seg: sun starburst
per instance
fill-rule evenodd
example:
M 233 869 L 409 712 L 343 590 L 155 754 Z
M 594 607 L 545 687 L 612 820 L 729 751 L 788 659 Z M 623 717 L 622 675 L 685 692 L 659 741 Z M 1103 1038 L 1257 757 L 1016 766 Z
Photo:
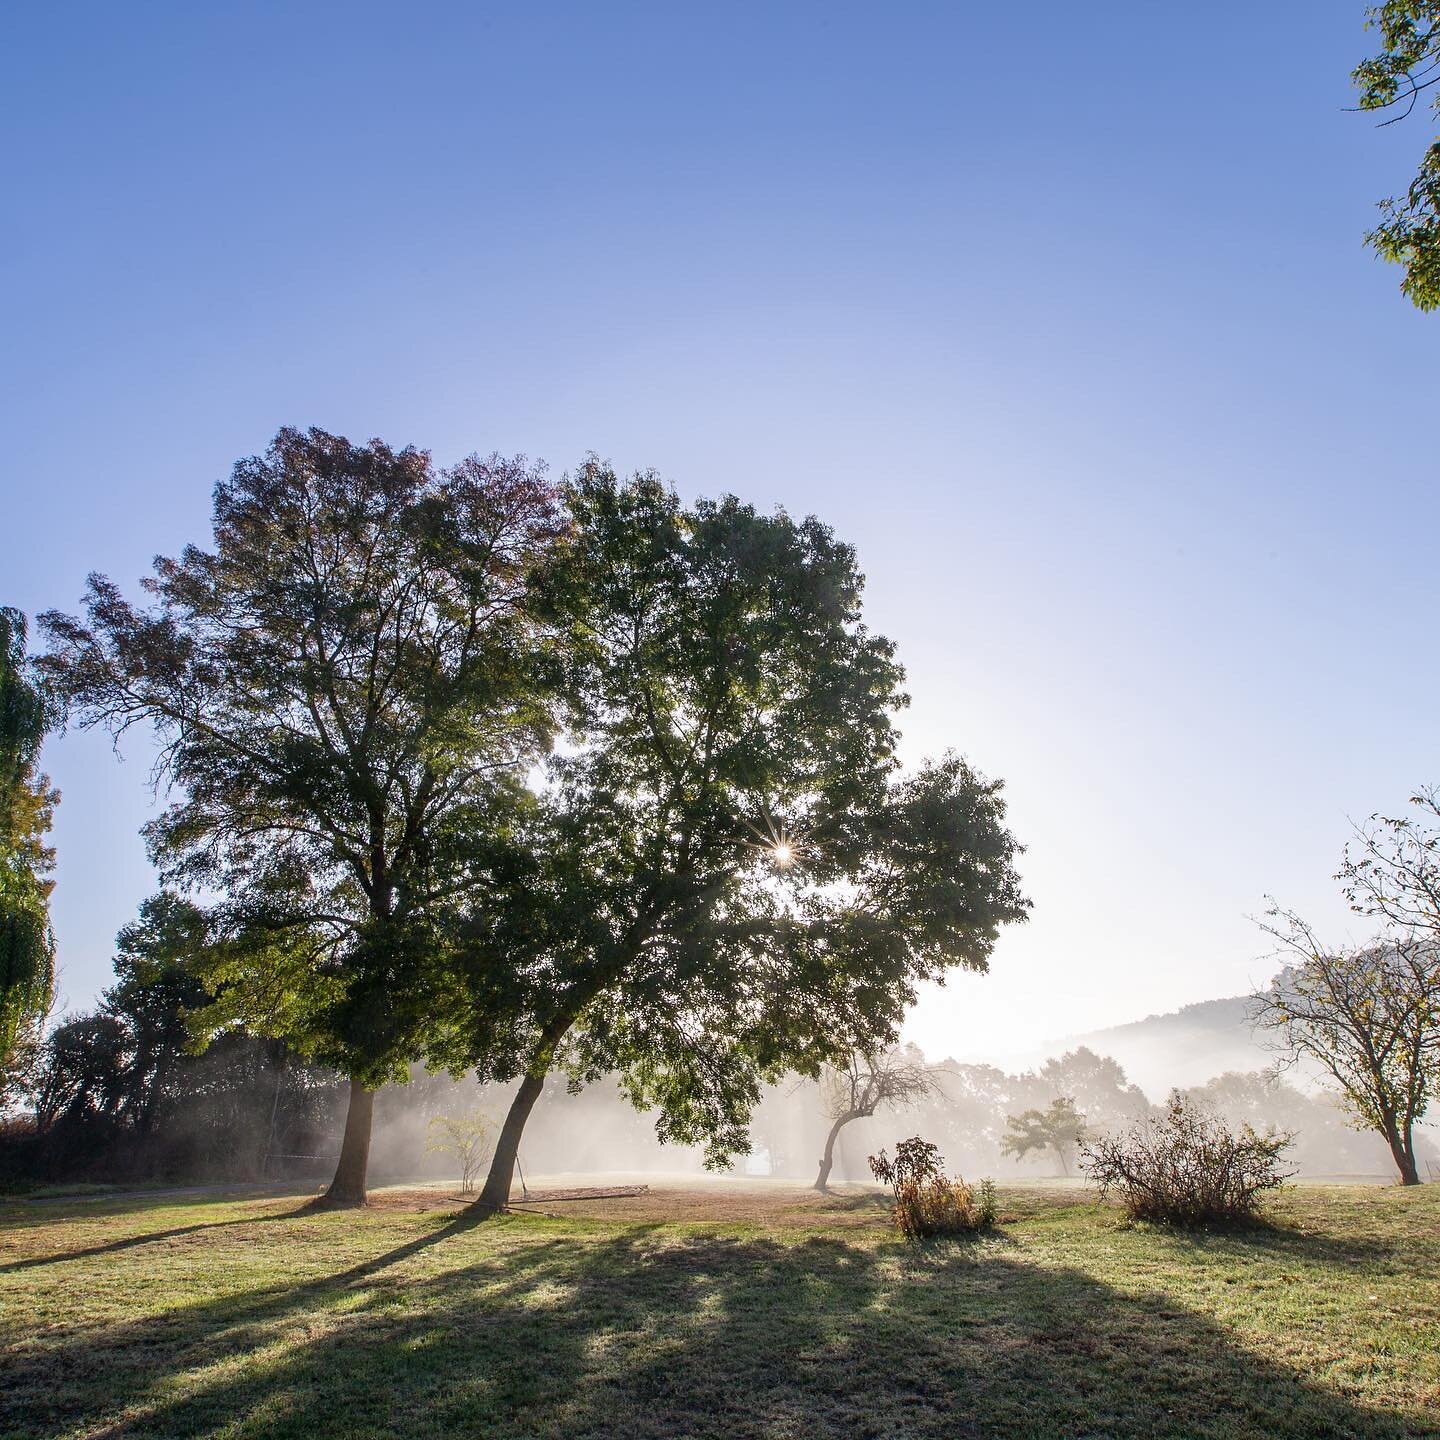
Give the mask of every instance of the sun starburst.
M 793 831 L 782 822 L 778 822 L 767 812 L 761 812 L 762 827 L 746 820 L 747 826 L 756 837 L 754 841 L 744 840 L 738 842 L 757 852 L 778 869 L 790 869 L 798 862 L 808 847 L 808 832 Z

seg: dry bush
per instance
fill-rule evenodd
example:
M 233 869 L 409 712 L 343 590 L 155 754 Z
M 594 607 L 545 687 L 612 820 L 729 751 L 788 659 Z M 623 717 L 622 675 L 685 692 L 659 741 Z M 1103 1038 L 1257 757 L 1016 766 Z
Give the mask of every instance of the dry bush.
M 1082 1146 L 1083 1168 L 1104 1195 L 1117 1190 L 1128 1217 L 1185 1226 L 1241 1222 L 1255 1217 L 1261 1193 L 1279 1188 L 1295 1171 L 1282 1168 L 1281 1154 L 1294 1140 L 1289 1132 L 1260 1134 L 1247 1125 L 1232 1131 L 1216 1113 L 1172 1091 L 1164 1114 L 1142 1121 L 1123 1134 L 1093 1138 Z
M 893 1162 L 884 1150 L 867 1160 L 875 1179 L 891 1186 L 894 1199 L 892 1214 L 895 1225 L 907 1239 L 971 1233 L 993 1226 L 996 1218 L 996 1196 L 993 1182 L 986 1178 L 977 1188 L 945 1176 L 939 1148 L 917 1136 L 898 1143 Z

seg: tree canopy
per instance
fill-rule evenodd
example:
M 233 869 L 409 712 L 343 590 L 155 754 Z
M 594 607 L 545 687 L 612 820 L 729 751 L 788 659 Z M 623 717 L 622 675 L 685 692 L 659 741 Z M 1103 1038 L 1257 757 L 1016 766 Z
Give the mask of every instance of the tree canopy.
M 661 1138 L 705 1145 L 717 1165 L 748 1143 L 746 1123 L 764 1082 L 850 1052 L 888 1048 L 917 985 L 957 966 L 983 970 L 1001 926 L 1026 917 L 1000 788 L 953 754 L 905 775 L 896 765 L 893 714 L 906 703 L 892 645 L 864 626 L 855 553 L 816 520 L 760 513 L 731 496 L 687 506 L 653 474 L 623 480 L 594 460 L 559 489 L 522 462 L 474 459 L 438 472 L 424 453 L 289 429 L 216 488 L 213 548 L 157 561 L 143 609 L 93 576 L 85 621 L 49 613 L 46 672 L 83 725 L 153 725 L 162 745 L 156 772 L 179 796 L 146 830 L 166 884 L 224 898 L 203 910 L 148 917 L 189 927 L 190 966 L 212 997 L 194 1019 L 214 1035 L 241 1026 L 281 1038 L 351 1077 L 351 1105 L 332 1197 L 362 1201 L 372 1090 L 416 1060 L 520 1084 L 482 1203 L 508 1182 L 525 1116 L 556 1065 L 578 1085 L 611 1073 L 635 1105 L 656 1110 Z
M 1359 107 L 1367 112 L 1388 113 L 1387 125 L 1411 115 L 1425 92 L 1440 82 L 1440 0 L 1387 0 L 1367 10 L 1367 25 L 1380 33 L 1383 49 L 1357 66 L 1352 77 L 1360 92 Z M 1380 256 L 1404 268 L 1402 291 L 1421 311 L 1440 308 L 1440 139 L 1432 139 L 1421 160 L 1417 174 L 1403 197 L 1392 197 L 1380 203 L 1382 221 L 1366 238 Z M 1430 107 L 1440 115 L 1439 91 Z
M 1044 1062 L 1037 1073 L 1038 1080 L 1055 1095 L 1071 1097 L 1076 1107 L 1091 1123 L 1139 1118 L 1149 1113 L 1151 1107 L 1144 1093 L 1128 1079 L 1122 1066 L 1111 1057 L 1099 1055 L 1084 1045 Z
M 953 756 L 903 779 L 895 771 L 893 713 L 905 702 L 891 644 L 864 627 L 855 554 L 816 521 L 761 514 L 731 497 L 687 507 L 652 474 L 623 481 L 599 462 L 586 465 L 566 489 L 573 530 L 565 561 L 550 577 L 549 605 L 569 625 L 572 708 L 536 803 L 525 866 L 474 915 L 471 1028 L 456 1032 L 445 1063 L 477 1066 L 483 1079 L 522 1079 L 481 1204 L 504 1204 L 522 1124 L 550 1066 L 562 1063 L 578 1083 L 612 1071 L 635 1104 L 657 1110 L 662 1138 L 705 1144 L 715 1164 L 748 1144 L 746 1123 L 763 1082 L 791 1069 L 808 1074 L 853 1046 L 887 1047 L 916 985 L 955 964 L 983 969 L 1001 925 L 1025 917 L 1000 790 Z
M 244 460 L 215 488 L 212 550 L 190 546 L 176 559 L 159 559 L 143 586 L 152 603 L 137 608 L 104 576 L 91 576 L 85 621 L 52 612 L 42 618 L 52 643 L 44 669 L 82 726 L 105 725 L 118 737 L 139 722 L 152 726 L 162 745 L 155 771 L 180 797 L 146 828 L 150 850 L 167 884 L 225 896 L 209 916 L 225 1005 L 262 1033 L 277 1033 L 352 1078 L 352 1117 L 332 1193 L 338 1201 L 363 1200 L 371 1091 L 423 1052 L 425 1033 L 442 1011 L 444 919 L 490 882 L 495 839 L 524 804 L 523 770 L 550 743 L 541 652 L 527 610 L 529 572 L 562 528 L 553 489 L 537 466 L 492 456 L 436 471 L 427 453 L 285 428 L 264 455 Z

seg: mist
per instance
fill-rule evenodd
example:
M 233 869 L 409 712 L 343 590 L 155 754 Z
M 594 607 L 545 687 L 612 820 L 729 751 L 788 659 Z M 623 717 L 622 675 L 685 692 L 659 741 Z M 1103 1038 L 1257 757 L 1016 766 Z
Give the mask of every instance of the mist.
M 1054 1154 L 1031 1154 L 1018 1161 L 1002 1150 L 1008 1118 L 1070 1094 L 1093 1132 L 1120 1130 L 1152 1112 L 1173 1088 L 1212 1108 L 1231 1124 L 1294 1134 L 1287 1161 L 1302 1179 L 1390 1179 L 1394 1165 L 1380 1136 L 1352 1127 L 1337 1098 L 1307 1074 L 1277 1072 L 1254 1042 L 1238 1056 L 1256 1061 L 1247 1068 L 1219 1068 L 1197 1079 L 1198 1059 L 1185 1045 L 1172 1046 L 1172 1065 L 1164 1058 L 1170 1032 L 1194 1037 L 1205 1028 L 1199 1016 L 1158 1016 L 1157 1036 L 1142 1033 L 1147 1021 L 1128 1028 L 1122 1048 L 1144 1086 L 1131 1080 L 1131 1064 L 1081 1045 L 1014 1074 L 995 1066 L 928 1057 L 910 1045 L 908 1056 L 932 1069 L 935 1090 L 917 1104 L 887 1109 L 844 1125 L 837 1138 L 831 1184 L 872 1184 L 866 1158 L 916 1133 L 939 1145 L 951 1171 L 972 1179 L 987 1175 L 1002 1184 L 1044 1181 L 1062 1174 Z M 543 1177 L 709 1178 L 701 1148 L 664 1144 L 655 1136 L 655 1116 L 635 1110 L 610 1079 L 571 1094 L 563 1074 L 552 1075 L 526 1129 L 519 1156 L 523 1184 Z M 408 1085 L 389 1086 L 378 1095 L 371 1163 L 376 1184 L 455 1181 L 455 1158 L 429 1149 L 432 1116 L 480 1113 L 489 1123 L 492 1141 L 504 1117 L 513 1089 L 417 1071 Z M 728 1175 L 814 1183 L 829 1125 L 822 1089 L 815 1080 L 793 1075 L 765 1090 L 752 1116 L 750 1153 L 734 1157 Z M 314 1160 L 282 1159 L 272 1167 L 276 1176 L 325 1178 L 336 1154 L 341 1113 L 338 1105 Z M 1416 1140 L 1422 1163 L 1440 1169 L 1440 1136 L 1431 1125 Z M 1229 1050 L 1220 1051 L 1222 1064 L 1238 1057 Z

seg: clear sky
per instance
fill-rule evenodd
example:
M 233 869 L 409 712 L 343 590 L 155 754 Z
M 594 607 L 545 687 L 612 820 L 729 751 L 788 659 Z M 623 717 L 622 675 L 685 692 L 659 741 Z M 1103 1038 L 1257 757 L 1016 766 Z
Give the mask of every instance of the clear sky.
M 1377 198 L 1404 188 L 1429 136 L 1422 120 L 1382 131 L 1352 113 L 1347 73 L 1368 48 L 1360 0 L 1138 4 L 389 4 L 10 5 L 0 35 L 5 223 L 0 228 L 1 604 L 74 609 L 92 568 L 133 587 L 153 556 L 206 537 L 211 484 L 286 422 L 427 447 L 444 462 L 474 450 L 529 453 L 563 471 L 592 449 L 624 468 L 657 467 L 687 495 L 724 492 L 821 516 L 860 548 L 872 623 L 895 639 L 909 671 L 908 756 L 954 747 L 1007 782 L 1035 918 L 1000 943 L 991 973 L 923 997 L 910 1031 L 929 1049 L 967 1059 L 1020 1057 L 1058 1036 L 1241 990 L 1270 971 L 1251 915 L 1271 890 L 1342 935 L 1348 922 L 1330 881 L 1350 817 L 1401 804 L 1411 786 L 1440 779 L 1435 717 L 1436 366 L 1440 319 L 1413 311 L 1361 242 Z M 151 810 L 146 747 L 73 734 L 46 747 L 45 763 L 62 788 L 55 918 L 67 1001 L 81 1007 L 107 982 L 113 934 L 152 886 L 137 828 Z

